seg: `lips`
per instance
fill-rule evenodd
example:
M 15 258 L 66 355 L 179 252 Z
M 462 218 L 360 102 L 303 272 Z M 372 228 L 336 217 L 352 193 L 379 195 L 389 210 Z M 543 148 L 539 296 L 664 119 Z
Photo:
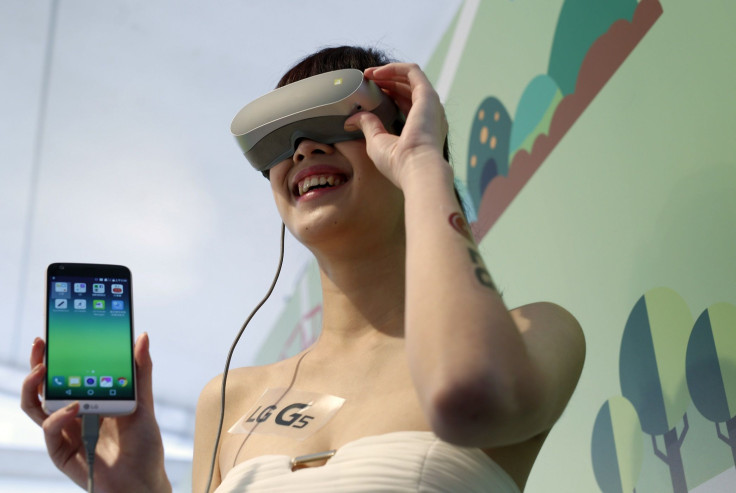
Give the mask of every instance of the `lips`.
M 291 188 L 292 194 L 298 198 L 303 197 L 311 191 L 313 192 L 320 189 L 333 188 L 341 186 L 349 180 L 348 175 L 334 166 L 319 165 L 303 169 L 294 176 L 293 183 Z
M 333 175 L 312 175 L 302 180 L 297 183 L 297 195 L 302 196 L 310 190 L 317 188 L 325 188 L 338 186 L 343 183 L 343 179 L 339 176 Z

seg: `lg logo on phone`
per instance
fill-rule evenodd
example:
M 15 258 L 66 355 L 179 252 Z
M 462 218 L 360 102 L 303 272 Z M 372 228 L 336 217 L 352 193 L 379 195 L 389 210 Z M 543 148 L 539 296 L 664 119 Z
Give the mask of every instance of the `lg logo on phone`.
M 86 403 L 82 406 L 84 410 L 95 410 L 99 409 L 99 405 L 95 404 L 92 404 Z

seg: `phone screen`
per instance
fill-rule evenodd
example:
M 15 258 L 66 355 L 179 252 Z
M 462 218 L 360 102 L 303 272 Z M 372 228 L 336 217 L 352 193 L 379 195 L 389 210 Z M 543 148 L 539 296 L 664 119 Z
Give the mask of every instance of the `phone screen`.
M 133 347 L 133 321 L 130 271 L 125 267 L 88 264 L 53 264 L 49 268 L 47 279 L 47 372 L 45 394 L 46 401 L 62 400 L 67 402 L 77 400 L 112 401 L 130 401 L 135 399 Z M 110 410 L 114 412 L 116 407 L 102 406 L 98 411 Z

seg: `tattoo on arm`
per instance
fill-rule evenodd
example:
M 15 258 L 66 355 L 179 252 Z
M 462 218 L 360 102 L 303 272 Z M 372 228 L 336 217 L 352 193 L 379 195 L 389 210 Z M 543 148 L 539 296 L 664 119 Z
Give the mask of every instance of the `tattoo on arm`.
M 479 252 L 474 247 L 468 247 L 470 258 L 475 267 L 475 276 L 482 285 L 491 289 L 497 291 L 495 286 Z M 471 229 L 462 214 L 454 211 L 448 218 L 450 225 L 459 233 L 474 245 L 474 240 Z
M 464 237 L 472 242 L 474 241 L 472 233 L 468 224 L 464 217 L 458 212 L 453 212 L 448 218 L 450 224 L 453 228 Z
M 475 270 L 475 275 L 479 282 L 484 286 L 496 291 L 496 288 L 493 282 L 489 273 L 485 267 L 483 260 L 479 252 L 472 248 L 468 248 L 470 255 L 471 260 L 476 267 Z

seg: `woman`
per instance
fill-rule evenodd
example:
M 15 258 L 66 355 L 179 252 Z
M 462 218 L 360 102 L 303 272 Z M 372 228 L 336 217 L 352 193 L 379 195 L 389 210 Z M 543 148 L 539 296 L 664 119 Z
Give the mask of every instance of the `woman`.
M 346 47 L 324 49 L 301 62 L 284 77 L 282 84 L 331 70 L 357 67 L 393 99 L 407 119 L 399 137 L 386 131 L 377 116 L 363 111 L 345 121 L 346 130 L 360 129 L 366 138 L 327 145 L 307 139 L 300 141 L 294 155 L 271 169 L 269 179 L 279 213 L 290 232 L 313 252 L 319 265 L 323 292 L 323 327 L 318 341 L 299 355 L 268 366 L 236 369 L 229 374 L 224 428 L 257 419 L 265 390 L 286 388 L 283 404 L 296 403 L 298 394 L 345 399 L 333 415 L 309 416 L 324 421 L 324 426 L 302 437 L 289 426 L 275 434 L 223 432 L 210 492 L 223 483 L 220 491 L 322 491 L 329 487 L 337 491 L 522 491 L 544 439 L 569 400 L 581 372 L 585 350 L 584 336 L 576 320 L 565 310 L 551 303 L 536 303 L 509 311 L 496 291 L 461 214 L 453 186 L 453 173 L 442 151 L 448 129 L 439 97 L 417 65 L 390 62 L 379 52 Z M 101 491 L 165 491 L 170 489 L 164 470 L 160 435 L 153 415 L 147 335 L 135 344 L 141 402 L 132 416 L 104 420 L 97 452 L 96 480 Z M 37 339 L 31 353 L 32 371 L 23 384 L 22 408 L 43 428 L 53 463 L 79 484 L 85 484 L 85 464 L 75 405 L 46 417 L 39 406 L 37 389 L 43 378 L 43 342 Z M 218 376 L 203 389 L 197 409 L 192 491 L 202 492 L 206 488 L 218 424 L 221 380 Z M 335 457 L 307 463 L 308 469 L 291 472 L 289 458 L 335 449 Z M 304 191 L 304 181 L 316 175 L 338 185 Z

